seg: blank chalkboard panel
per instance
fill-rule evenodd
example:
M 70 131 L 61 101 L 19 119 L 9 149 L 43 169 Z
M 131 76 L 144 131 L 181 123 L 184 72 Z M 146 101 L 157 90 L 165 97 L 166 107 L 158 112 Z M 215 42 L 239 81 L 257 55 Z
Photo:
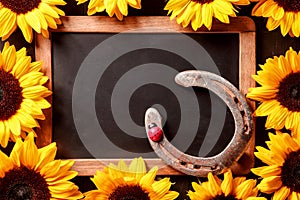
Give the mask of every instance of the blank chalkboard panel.
M 51 32 L 51 41 L 37 37 L 36 54 L 37 58 L 45 61 L 45 72 L 52 76 L 49 86 L 53 91 L 52 104 L 52 110 L 47 111 L 47 120 L 43 122 L 37 143 L 42 146 L 54 140 L 58 144 L 58 158 L 77 160 L 77 169 L 81 175 L 92 175 L 95 169 L 112 160 L 122 158 L 128 159 L 140 156 L 147 159 L 147 165 L 160 165 L 160 174 L 170 174 L 177 173 L 158 159 L 148 142 L 143 122 L 146 109 L 152 106 L 160 111 L 164 119 L 164 130 L 167 137 L 178 149 L 191 155 L 204 157 L 218 154 L 225 148 L 232 138 L 234 131 L 234 120 L 224 102 L 213 93 L 202 88 L 184 88 L 174 83 L 174 78 L 177 73 L 186 70 L 195 69 L 209 71 L 220 75 L 231 82 L 245 94 L 248 87 L 253 85 L 250 75 L 255 73 L 255 59 L 254 28 L 252 22 L 248 18 L 240 19 L 227 26 L 218 23 L 209 33 L 206 29 L 194 32 L 170 23 L 166 17 L 133 17 L 122 23 L 106 17 L 65 17 L 63 26 Z

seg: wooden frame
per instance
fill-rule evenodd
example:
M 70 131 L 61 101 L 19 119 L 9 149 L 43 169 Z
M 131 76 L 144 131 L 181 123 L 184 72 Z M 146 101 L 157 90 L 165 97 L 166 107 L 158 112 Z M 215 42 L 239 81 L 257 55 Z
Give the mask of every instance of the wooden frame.
M 62 17 L 63 25 L 54 30 L 50 30 L 50 32 L 91 33 L 117 33 L 133 29 L 151 27 L 163 28 L 172 32 L 190 33 L 206 33 L 210 32 L 219 33 L 238 33 L 240 46 L 239 51 L 239 90 L 244 94 L 248 93 L 248 87 L 255 87 L 255 82 L 250 76 L 256 72 L 255 53 L 255 24 L 249 17 L 238 17 L 230 19 L 230 24 L 225 24 L 215 21 L 211 30 L 209 31 L 205 28 L 201 28 L 196 32 L 189 28 L 183 28 L 174 21 L 170 21 L 169 17 L 165 16 L 154 17 L 150 16 L 144 17 L 128 17 L 121 22 L 113 18 L 98 16 L 70 16 L 68 17 Z M 36 60 L 41 60 L 44 62 L 43 71 L 50 79 L 48 83 L 49 89 L 52 89 L 52 75 L 51 71 L 52 67 L 52 45 L 51 40 L 43 38 L 41 35 L 37 35 L 35 52 L 36 56 Z M 96 170 L 100 170 L 109 163 L 116 163 L 118 159 L 75 159 L 74 170 L 78 171 L 80 176 L 89 176 L 94 175 Z M 44 111 L 47 120 L 40 121 L 41 129 L 37 130 L 38 134 L 37 143 L 40 148 L 52 142 L 52 110 L 51 108 Z M 242 156 L 242 162 L 247 162 L 242 168 L 240 167 L 234 171 L 240 174 L 248 173 L 254 162 L 254 158 L 253 154 L 254 148 L 254 134 L 245 152 L 246 158 Z M 145 159 L 148 168 L 155 166 L 159 166 L 158 174 L 163 175 L 179 175 L 181 173 L 168 166 L 160 159 Z M 156 29 L 152 33 L 159 33 L 162 29 Z M 249 103 L 252 107 L 254 110 L 254 103 Z M 129 162 L 131 159 L 125 159 L 125 162 Z M 52 101 L 51 97 L 47 100 Z

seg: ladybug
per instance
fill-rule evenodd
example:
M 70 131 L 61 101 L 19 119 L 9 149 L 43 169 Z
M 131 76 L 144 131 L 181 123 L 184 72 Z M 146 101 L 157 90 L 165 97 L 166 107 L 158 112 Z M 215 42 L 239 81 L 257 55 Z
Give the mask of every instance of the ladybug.
M 155 124 L 156 123 L 152 123 L 148 125 L 148 137 L 154 142 L 158 142 L 162 139 L 163 133 L 162 129 Z

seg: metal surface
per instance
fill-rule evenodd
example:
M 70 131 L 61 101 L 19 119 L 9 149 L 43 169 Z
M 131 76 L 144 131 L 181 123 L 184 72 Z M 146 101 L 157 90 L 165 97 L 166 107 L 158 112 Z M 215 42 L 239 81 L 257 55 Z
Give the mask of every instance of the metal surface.
M 171 144 L 164 135 L 159 142 L 154 142 L 148 137 L 150 143 L 155 153 L 169 165 L 183 173 L 194 176 L 205 177 L 210 171 L 214 174 L 218 174 L 222 172 L 227 168 L 230 168 L 242 155 L 252 135 L 253 125 L 252 115 L 249 107 L 244 97 L 235 86 L 223 78 L 210 72 L 195 70 L 180 72 L 175 78 L 176 83 L 185 87 L 189 87 L 194 86 L 206 88 L 212 91 L 220 97 L 226 104 L 232 113 L 235 123 L 235 132 L 233 137 L 227 147 L 219 154 L 211 157 L 196 157 L 183 153 Z M 162 120 L 161 116 L 157 110 L 153 108 L 149 108 L 146 112 L 145 117 L 145 123 L 146 133 L 148 133 L 150 124 L 155 123 L 158 127 L 162 128 Z

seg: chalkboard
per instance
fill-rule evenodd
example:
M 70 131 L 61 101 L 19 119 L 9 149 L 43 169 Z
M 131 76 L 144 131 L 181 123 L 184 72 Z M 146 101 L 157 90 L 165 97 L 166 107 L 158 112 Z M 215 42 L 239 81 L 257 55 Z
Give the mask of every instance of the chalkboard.
M 225 103 L 213 93 L 202 88 L 183 88 L 174 82 L 175 75 L 179 72 L 192 69 L 209 71 L 220 75 L 235 85 L 242 93 L 246 93 L 247 87 L 255 85 L 250 77 L 255 71 L 255 41 L 254 26 L 251 20 L 247 18 L 234 20 L 230 25 L 219 24 L 210 32 L 203 30 L 196 32 L 176 26 L 165 17 L 130 17 L 120 23 L 110 18 L 97 16 L 98 17 L 63 17 L 63 26 L 51 32 L 51 41 L 38 36 L 36 47 L 36 58 L 44 61 L 44 72 L 51 76 L 49 87 L 53 90 L 52 109 L 46 111 L 47 119 L 42 124 L 37 143 L 42 147 L 54 140 L 58 146 L 58 157 L 64 159 L 76 159 L 79 175 L 92 175 L 96 167 L 102 166 L 106 162 L 121 158 L 129 159 L 140 156 L 146 159 L 148 165 L 159 165 L 162 174 L 169 174 L 176 173 L 158 159 L 148 142 L 143 122 L 146 109 L 152 106 L 158 109 L 164 118 L 164 132 L 173 145 L 182 151 L 194 156 L 209 157 L 219 153 L 229 144 L 234 132 L 234 120 Z

